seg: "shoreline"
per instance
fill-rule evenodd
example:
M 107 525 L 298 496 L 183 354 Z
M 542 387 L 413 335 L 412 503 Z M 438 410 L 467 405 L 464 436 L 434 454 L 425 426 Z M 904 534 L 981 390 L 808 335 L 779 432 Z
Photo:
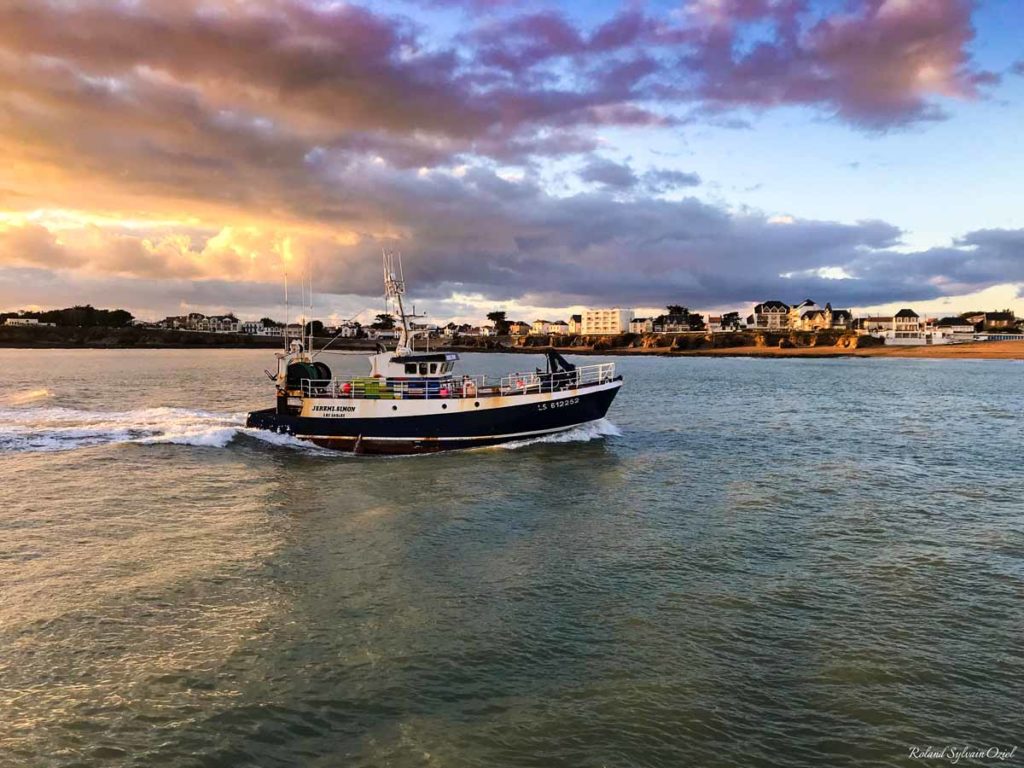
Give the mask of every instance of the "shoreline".
M 525 354 L 540 355 L 550 347 L 563 354 L 614 357 L 658 357 L 675 358 L 698 357 L 727 357 L 799 359 L 862 358 L 942 359 L 987 359 L 1024 360 L 1024 341 L 1011 340 L 916 346 L 875 346 L 859 348 L 824 346 L 780 348 L 754 345 L 686 350 L 675 350 L 663 348 L 615 348 L 595 350 L 591 347 L 576 347 L 506 346 L 491 348 L 460 345 L 431 345 L 433 350 L 463 353 Z M 280 348 L 280 343 L 215 343 L 197 344 L 177 343 L 111 344 L 98 341 L 79 343 L 44 342 L 28 343 L 20 341 L 0 341 L 0 348 L 35 350 L 87 349 L 183 349 L 187 350 L 206 349 L 214 350 L 253 349 L 272 351 Z M 331 346 L 337 352 L 373 352 L 373 345 L 349 343 Z

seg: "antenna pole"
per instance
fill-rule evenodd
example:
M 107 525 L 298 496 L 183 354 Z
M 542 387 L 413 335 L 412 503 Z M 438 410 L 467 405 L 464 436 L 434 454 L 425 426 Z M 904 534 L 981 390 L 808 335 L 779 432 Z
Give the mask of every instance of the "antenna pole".
M 288 351 L 288 342 L 287 333 L 289 322 L 289 311 L 288 288 L 288 275 L 286 271 L 284 274 L 284 287 L 285 309 L 285 324 L 283 336 L 284 346 L 285 350 Z
M 311 258 L 307 251 L 307 269 L 309 285 L 308 303 L 309 305 L 309 318 L 308 323 L 309 325 L 307 353 L 311 353 L 313 348 L 313 327 L 312 323 L 313 311 L 313 279 Z

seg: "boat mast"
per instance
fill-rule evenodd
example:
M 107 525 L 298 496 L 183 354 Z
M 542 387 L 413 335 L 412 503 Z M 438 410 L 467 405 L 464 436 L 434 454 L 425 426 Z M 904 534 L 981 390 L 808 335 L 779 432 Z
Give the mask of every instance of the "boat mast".
M 386 304 L 390 301 L 395 303 L 401 324 L 401 331 L 397 346 L 396 353 L 409 349 L 409 332 L 407 320 L 402 300 L 405 290 L 404 274 L 400 255 L 397 256 L 397 270 L 396 266 L 396 254 L 387 250 L 383 250 L 383 265 L 385 289 L 385 298 Z M 386 306 L 386 311 L 390 308 Z

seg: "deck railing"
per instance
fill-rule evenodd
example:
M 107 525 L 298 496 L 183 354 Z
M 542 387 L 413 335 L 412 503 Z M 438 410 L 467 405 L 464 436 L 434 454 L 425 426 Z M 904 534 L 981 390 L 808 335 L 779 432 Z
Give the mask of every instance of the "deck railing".
M 574 371 L 550 373 L 533 371 L 510 374 L 500 379 L 499 388 L 502 395 L 525 393 L 556 391 L 606 383 L 614 378 L 615 363 L 603 363 L 593 365 L 577 366 Z
M 358 377 L 347 379 L 302 379 L 299 384 L 303 397 L 351 399 L 448 399 L 563 391 L 606 383 L 615 378 L 615 363 L 602 363 L 593 365 L 579 366 L 574 371 L 549 373 L 536 371 L 515 373 L 496 379 L 481 375 L 443 378 L 385 378 Z

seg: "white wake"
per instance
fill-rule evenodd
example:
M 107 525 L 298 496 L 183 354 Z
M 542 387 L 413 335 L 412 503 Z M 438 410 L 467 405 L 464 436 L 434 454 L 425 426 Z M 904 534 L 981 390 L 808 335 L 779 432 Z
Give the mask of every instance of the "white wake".
M 246 413 L 225 414 L 196 409 L 159 407 L 120 411 L 94 411 L 41 404 L 53 396 L 48 390 L 39 390 L 0 401 L 0 452 L 56 452 L 94 446 L 129 443 L 148 445 L 171 444 L 210 448 L 224 448 L 242 435 L 271 444 L 318 453 L 327 453 L 324 449 L 287 435 L 244 427 Z M 586 442 L 608 436 L 621 436 L 619 429 L 605 418 L 567 431 L 505 443 L 494 447 L 514 450 L 538 444 Z
M 504 443 L 495 447 L 503 449 L 513 450 L 537 444 L 558 443 L 587 442 L 609 436 L 621 436 L 622 432 L 613 423 L 606 419 L 601 419 L 568 430 L 538 437 Z
M 314 450 L 315 446 L 288 436 L 244 427 L 245 413 L 226 414 L 186 408 L 159 407 L 122 411 L 93 411 L 62 407 L 6 407 L 11 403 L 1 403 L 0 408 L 0 452 L 47 451 L 63 451 L 92 446 L 122 443 L 153 444 L 173 444 L 217 448 L 224 448 L 239 436 L 244 435 L 272 444 Z

